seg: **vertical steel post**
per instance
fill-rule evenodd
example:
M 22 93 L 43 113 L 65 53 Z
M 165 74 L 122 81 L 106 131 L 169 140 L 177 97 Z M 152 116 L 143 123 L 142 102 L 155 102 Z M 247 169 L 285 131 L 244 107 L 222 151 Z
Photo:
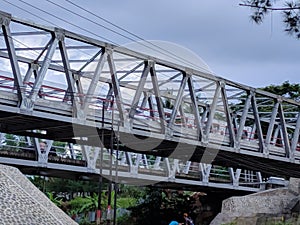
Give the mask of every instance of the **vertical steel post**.
M 103 180 L 102 179 L 102 171 L 103 155 L 104 137 L 104 117 L 105 103 L 103 99 L 102 101 L 102 121 L 101 140 L 102 143 L 100 151 L 100 156 L 99 179 L 98 199 L 98 204 L 97 213 L 96 224 L 99 225 L 100 225 L 101 221 L 101 204 L 102 184 Z
M 111 223 L 111 216 L 112 218 L 111 211 L 111 205 L 112 183 L 112 159 L 113 153 L 114 135 L 114 131 L 113 127 L 114 123 L 114 96 L 112 96 L 112 110 L 111 125 L 111 129 L 110 146 L 110 162 L 109 169 L 110 167 L 109 175 L 108 192 L 108 197 L 107 214 L 107 225 L 110 225 Z M 120 113 L 122 113 L 121 111 Z
M 116 154 L 115 171 L 115 177 L 114 196 L 114 206 L 113 221 L 113 225 L 116 225 L 117 213 L 117 195 L 119 186 L 118 181 L 118 165 L 119 149 L 119 127 L 120 125 L 118 121 L 118 127 L 116 139 L 117 145 Z

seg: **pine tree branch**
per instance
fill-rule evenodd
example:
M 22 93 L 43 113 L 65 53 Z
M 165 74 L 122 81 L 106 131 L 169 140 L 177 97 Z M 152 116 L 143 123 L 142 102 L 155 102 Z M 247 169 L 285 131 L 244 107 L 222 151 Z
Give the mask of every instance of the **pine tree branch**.
M 289 7 L 275 8 L 271 7 L 259 6 L 248 4 L 241 3 L 238 5 L 243 6 L 250 7 L 252 8 L 265 9 L 273 11 L 284 11 L 291 10 L 300 9 L 300 7 Z

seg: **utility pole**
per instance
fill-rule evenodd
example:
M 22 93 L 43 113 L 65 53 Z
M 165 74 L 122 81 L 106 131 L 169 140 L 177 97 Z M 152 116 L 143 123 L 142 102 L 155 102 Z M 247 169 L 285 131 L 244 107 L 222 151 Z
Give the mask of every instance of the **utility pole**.
M 100 155 L 99 178 L 99 182 L 98 187 L 99 185 L 98 194 L 98 204 L 96 216 L 96 225 L 100 225 L 101 221 L 102 214 L 101 211 L 101 204 L 102 186 L 103 179 L 102 176 L 102 169 L 103 157 L 104 139 L 104 117 L 105 103 L 103 99 L 102 102 L 102 124 L 101 137 L 101 141 L 102 143 L 100 147 Z
M 112 165 L 113 155 L 114 137 L 114 128 L 113 130 L 114 122 L 114 96 L 112 96 L 111 109 L 112 107 L 111 128 L 110 145 L 110 167 L 109 175 L 108 192 L 108 197 L 107 214 L 107 225 L 109 225 L 111 224 L 112 214 L 111 209 L 111 205 L 112 183 Z
M 115 170 L 115 178 L 114 193 L 115 191 L 114 198 L 114 206 L 113 225 L 116 225 L 117 213 L 117 196 L 119 187 L 118 180 L 118 165 L 119 149 L 119 130 L 120 124 L 118 121 L 118 128 L 116 138 L 117 147 L 116 151 L 116 155 Z

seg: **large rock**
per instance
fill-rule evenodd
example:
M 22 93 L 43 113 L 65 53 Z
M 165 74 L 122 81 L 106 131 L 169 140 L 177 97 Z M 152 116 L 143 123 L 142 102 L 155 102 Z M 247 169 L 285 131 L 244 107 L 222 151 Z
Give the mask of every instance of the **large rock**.
M 287 206 L 289 205 L 290 201 L 296 197 L 295 194 L 285 187 L 281 189 L 274 189 L 245 196 L 237 197 L 232 197 L 227 199 L 223 201 L 222 206 L 222 212 L 228 214 L 232 216 L 246 216 L 258 213 L 272 214 L 277 213 L 283 213 Z
M 222 206 L 222 211 L 213 220 L 210 225 L 215 225 L 228 224 L 234 221 L 236 225 L 246 225 L 265 224 L 264 221 L 278 221 L 278 217 L 280 219 L 291 215 L 292 211 L 299 202 L 299 189 L 300 179 L 291 179 L 288 188 L 283 188 L 267 190 L 261 192 L 240 197 L 232 197 L 227 199 L 223 201 Z
M 300 179 L 298 178 L 290 178 L 288 187 L 289 189 L 290 190 L 294 192 L 299 195 L 300 193 Z
M 45 225 L 61 225 L 65 224 L 72 225 L 78 224 L 73 220 L 54 204 L 17 169 L 9 166 L 0 165 L 0 224 L 7 224 L 38 225 L 42 224 Z

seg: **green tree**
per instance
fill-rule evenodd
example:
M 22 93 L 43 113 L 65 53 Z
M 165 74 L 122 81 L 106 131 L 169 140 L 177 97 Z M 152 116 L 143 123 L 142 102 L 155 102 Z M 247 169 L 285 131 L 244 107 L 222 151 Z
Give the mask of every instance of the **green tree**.
M 46 188 L 46 181 L 45 177 L 41 176 L 29 176 L 28 178 L 39 190 L 45 192 L 43 191 L 47 191 Z
M 133 198 L 138 200 L 145 196 L 146 190 L 146 188 L 144 187 L 135 186 L 123 184 L 120 184 L 119 186 L 119 190 L 118 197 L 120 197 L 125 198 L 129 196 Z
M 54 194 L 51 192 L 47 192 L 46 194 L 49 199 L 58 207 L 61 207 L 62 205 L 62 199 L 58 197 L 54 197 Z
M 73 180 L 58 178 L 49 177 L 46 179 L 40 176 L 29 176 L 28 179 L 41 190 L 45 192 L 49 199 L 55 204 L 71 216 L 76 215 L 80 215 L 80 224 L 90 224 L 88 220 L 88 212 L 94 212 L 98 207 L 98 182 L 89 181 Z M 133 224 L 129 214 L 126 213 L 126 209 L 137 205 L 139 201 L 145 193 L 145 189 L 144 188 L 125 185 L 120 185 L 120 191 L 117 197 L 117 203 L 116 208 L 121 210 L 123 212 L 118 220 L 118 224 Z M 103 211 L 107 208 L 107 183 L 103 182 L 103 190 L 101 196 L 101 207 Z M 112 193 L 112 199 L 114 199 L 114 190 Z M 113 201 L 112 203 L 112 208 L 115 208 Z M 69 196 L 73 197 L 72 199 L 68 199 Z
M 91 211 L 95 211 L 98 207 L 98 195 L 96 194 L 91 195 L 93 196 L 88 196 L 84 198 L 85 200 L 84 204 L 82 205 L 81 206 L 80 211 L 81 213 Z M 107 202 L 102 201 L 102 206 L 101 208 L 105 207 L 105 203 Z M 103 201 L 105 196 L 103 193 L 102 196 Z M 106 201 L 106 198 L 105 199 Z
M 283 16 L 283 22 L 285 26 L 285 31 L 289 34 L 294 36 L 299 39 L 300 37 L 300 1 L 298 0 L 279 1 L 277 0 L 245 0 L 244 2 L 239 5 L 250 7 L 253 12 L 251 15 L 251 19 L 256 23 L 258 24 L 262 23 L 265 17 L 269 12 L 274 11 L 281 11 Z
M 161 218 L 160 212 L 160 208 L 162 201 L 162 193 L 160 189 L 156 188 L 148 187 L 150 188 L 146 188 L 144 195 L 142 198 L 142 200 L 139 205 L 136 206 L 131 208 L 133 217 L 136 217 L 136 224 L 150 225 L 155 224 L 160 224 Z
M 276 94 L 287 98 L 292 99 L 299 102 L 300 100 L 300 84 L 290 84 L 289 81 L 285 81 L 283 84 L 279 85 L 272 85 L 261 88 L 262 90 Z
M 91 181 L 75 180 L 58 178 L 50 177 L 49 179 L 48 177 L 46 184 L 45 184 L 47 192 L 48 191 L 50 191 L 56 193 L 68 193 L 72 196 L 73 193 L 77 193 L 81 196 L 92 196 L 94 192 L 95 193 L 98 193 L 98 182 Z
M 2 140 L 3 143 L 2 148 L 6 150 L 15 151 L 19 151 L 20 148 L 26 146 L 26 141 L 24 136 L 19 136 L 12 134 L 5 134 L 4 140 Z
M 144 195 L 139 202 L 141 203 L 134 207 L 130 207 L 131 211 L 132 211 L 131 216 L 132 218 L 136 218 L 135 222 L 130 221 L 130 224 L 134 225 L 137 224 L 149 225 L 156 224 L 163 224 L 175 219 L 179 221 L 183 219 L 182 215 L 186 212 L 190 213 L 192 208 L 193 201 L 194 201 L 191 197 L 191 192 L 174 190 L 166 189 L 162 189 L 151 187 L 146 187 L 145 190 Z

